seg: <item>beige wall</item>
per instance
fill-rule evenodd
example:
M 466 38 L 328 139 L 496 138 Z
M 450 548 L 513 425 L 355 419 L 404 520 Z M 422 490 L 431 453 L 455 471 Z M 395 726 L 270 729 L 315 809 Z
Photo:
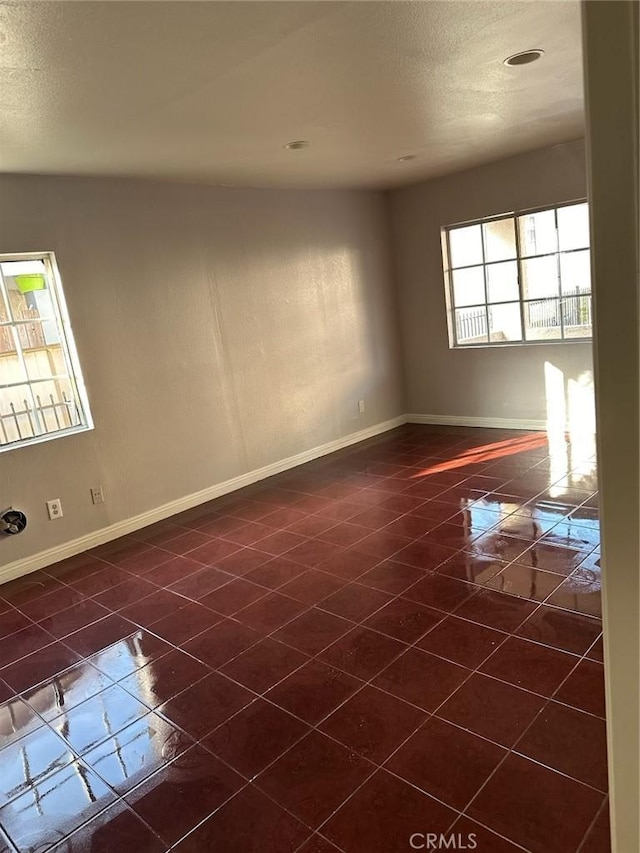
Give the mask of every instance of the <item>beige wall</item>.
M 427 415 L 535 420 L 546 419 L 547 404 L 545 365 L 547 361 L 563 374 L 566 388 L 571 381 L 589 384 L 593 365 L 590 343 L 553 344 L 450 350 L 448 341 L 440 232 L 442 226 L 505 212 L 552 205 L 586 197 L 586 180 L 584 143 L 574 142 L 526 154 L 392 192 L 391 197 L 392 224 L 400 302 L 402 331 L 409 412 Z
M 588 2 L 583 4 L 583 21 L 591 215 L 592 261 L 596 318 L 595 357 L 598 418 L 598 450 L 603 532 L 603 600 L 605 671 L 613 853 L 629 853 L 640 850 L 640 735 L 638 722 L 640 710 L 640 544 L 639 539 L 640 497 L 640 305 L 638 272 L 639 226 L 639 114 L 638 103 L 639 60 L 638 48 L 639 6 L 632 0 L 621 2 Z
M 144 182 L 3 176 L 0 180 L 0 253 L 51 250 L 56 252 L 96 427 L 91 432 L 0 453 L 0 504 L 18 506 L 29 514 L 29 528 L 23 535 L 0 540 L 1 566 L 244 473 L 404 413 L 403 387 L 389 249 L 387 209 L 384 196 L 374 192 L 272 191 L 213 188 Z M 64 519 L 48 522 L 44 500 L 59 497 L 63 501 Z M 106 504 L 94 508 L 88 491 L 95 484 L 103 484 Z M 366 400 L 366 413 L 357 415 L 357 400 Z

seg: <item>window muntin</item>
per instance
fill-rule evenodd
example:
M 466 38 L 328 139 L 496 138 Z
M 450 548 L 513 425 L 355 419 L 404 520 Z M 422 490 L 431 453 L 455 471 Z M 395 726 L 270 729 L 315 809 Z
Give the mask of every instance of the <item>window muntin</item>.
M 516 213 L 444 229 L 445 272 L 451 347 L 459 347 L 553 342 L 592 338 L 592 316 L 588 206 L 585 201 L 544 210 Z
M 0 255 L 0 451 L 88 429 L 92 426 L 88 404 L 54 256 L 50 253 Z

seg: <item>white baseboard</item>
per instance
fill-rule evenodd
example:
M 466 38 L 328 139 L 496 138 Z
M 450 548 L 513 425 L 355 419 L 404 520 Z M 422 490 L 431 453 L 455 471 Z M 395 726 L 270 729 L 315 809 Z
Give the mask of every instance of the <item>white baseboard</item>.
M 399 416 L 268 465 L 180 498 L 130 518 L 115 523 L 70 541 L 0 567 L 0 584 L 30 573 L 125 535 L 189 509 L 320 457 L 388 431 L 406 423 L 526 430 L 546 430 L 546 421 L 527 421 L 515 419 L 409 414 Z
M 547 431 L 547 420 L 527 420 L 504 418 L 494 418 L 445 415 L 447 416 L 412 413 L 406 415 L 406 422 L 410 423 L 490 428 L 517 430 Z
M 220 483 L 170 502 L 128 519 L 123 520 L 70 541 L 13 562 L 0 568 L 0 584 L 20 577 L 140 529 L 161 520 L 282 472 L 403 425 L 408 420 L 404 414 L 348 435 Z

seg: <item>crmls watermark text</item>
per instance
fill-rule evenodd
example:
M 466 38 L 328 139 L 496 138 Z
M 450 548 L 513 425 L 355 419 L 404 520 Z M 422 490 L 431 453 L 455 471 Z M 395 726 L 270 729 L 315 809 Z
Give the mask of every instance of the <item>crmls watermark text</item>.
M 476 850 L 478 846 L 475 833 L 464 834 L 456 833 L 446 835 L 434 833 L 413 833 L 409 839 L 409 844 L 412 850 L 427 851 L 450 850 L 460 851 L 465 850 Z

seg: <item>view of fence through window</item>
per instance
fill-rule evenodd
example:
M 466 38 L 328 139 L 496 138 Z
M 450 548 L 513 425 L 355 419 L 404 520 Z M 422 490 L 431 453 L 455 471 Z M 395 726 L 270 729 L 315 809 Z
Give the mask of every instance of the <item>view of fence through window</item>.
M 79 367 L 77 362 L 52 256 L 44 254 L 40 256 L 0 256 L 0 446 L 10 446 L 89 427 L 88 414 Z
M 445 265 L 452 346 L 507 344 L 588 338 L 592 337 L 592 315 L 588 207 L 585 202 L 555 208 L 494 218 L 480 222 L 445 228 Z

